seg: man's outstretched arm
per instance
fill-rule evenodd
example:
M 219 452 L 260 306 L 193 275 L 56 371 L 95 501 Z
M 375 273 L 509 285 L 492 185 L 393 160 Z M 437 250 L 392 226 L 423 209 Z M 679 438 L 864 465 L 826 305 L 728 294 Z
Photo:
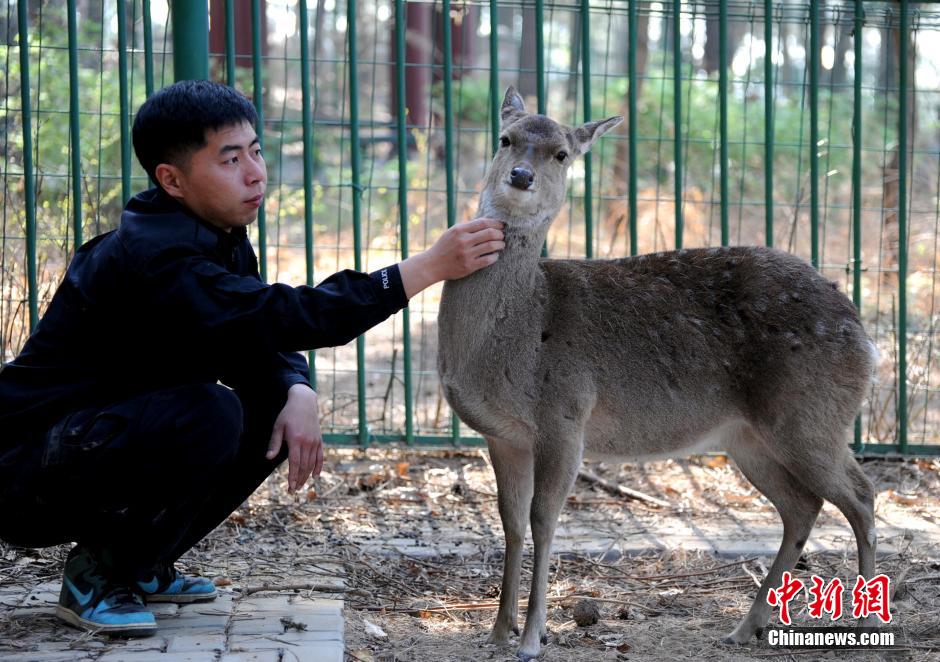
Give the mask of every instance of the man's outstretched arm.
M 450 227 L 428 250 L 408 258 L 398 265 L 406 298 L 411 299 L 419 292 L 440 281 L 461 278 L 494 263 L 498 258 L 498 252 L 504 248 L 502 223 L 491 219 L 477 219 Z M 288 446 L 288 484 L 291 491 L 299 490 L 312 475 L 319 475 L 323 464 L 323 440 L 318 417 L 317 394 L 305 384 L 296 384 L 288 390 L 288 399 L 275 424 L 267 454 L 267 459 L 274 459 L 285 440 Z

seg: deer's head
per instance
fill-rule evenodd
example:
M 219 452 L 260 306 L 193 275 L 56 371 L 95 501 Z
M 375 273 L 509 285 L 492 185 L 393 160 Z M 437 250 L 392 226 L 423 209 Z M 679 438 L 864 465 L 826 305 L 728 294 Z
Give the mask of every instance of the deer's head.
M 622 116 L 589 122 L 575 128 L 564 126 L 545 116 L 526 112 L 523 100 L 513 87 L 509 87 L 502 103 L 499 145 L 486 179 L 482 196 L 482 207 L 490 213 L 495 213 L 509 222 L 541 224 L 554 218 L 565 200 L 567 172 L 574 158 L 587 152 L 599 137 L 622 122 Z

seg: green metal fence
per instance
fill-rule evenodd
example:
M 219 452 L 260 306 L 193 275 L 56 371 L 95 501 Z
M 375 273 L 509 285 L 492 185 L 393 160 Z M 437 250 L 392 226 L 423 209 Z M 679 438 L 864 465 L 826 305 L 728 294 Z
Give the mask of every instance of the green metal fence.
M 868 402 L 856 425 L 855 449 L 865 453 L 940 454 L 937 263 L 940 211 L 940 6 L 926 3 L 729 0 L 702 2 L 595 1 L 437 2 L 306 0 L 214 0 L 203 2 L 69 0 L 62 2 L 8 0 L 0 11 L 2 78 L 2 253 L 0 257 L 0 360 L 14 357 L 51 296 L 75 246 L 117 224 L 123 201 L 149 184 L 130 151 L 129 128 L 134 111 L 149 93 L 176 78 L 208 76 L 240 87 L 257 105 L 269 175 L 268 199 L 253 230 L 263 277 L 295 284 L 316 282 L 340 268 L 375 269 L 428 247 L 445 227 L 473 216 L 480 183 L 497 140 L 499 102 L 506 85 L 516 84 L 534 108 L 568 124 L 620 113 L 628 118 L 623 130 L 601 142 L 572 173 L 569 200 L 545 245 L 548 256 L 605 258 L 684 246 L 753 243 L 775 245 L 805 257 L 852 296 L 884 357 Z M 320 390 L 328 442 L 361 445 L 376 442 L 449 445 L 479 443 L 445 406 L 435 370 L 437 288 L 431 288 L 403 312 L 348 346 L 311 353 L 312 376 Z

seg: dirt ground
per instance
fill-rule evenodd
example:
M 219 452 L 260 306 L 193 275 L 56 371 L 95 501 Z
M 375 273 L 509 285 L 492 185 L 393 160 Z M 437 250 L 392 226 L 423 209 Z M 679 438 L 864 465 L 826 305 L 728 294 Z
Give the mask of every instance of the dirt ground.
M 876 512 L 881 539 L 877 570 L 891 577 L 893 625 L 900 649 L 875 652 L 789 651 L 770 648 L 764 640 L 733 647 L 718 642 L 744 615 L 771 560 L 770 556 L 721 554 L 693 545 L 669 545 L 654 535 L 679 523 L 695 529 L 720 551 L 730 533 L 776 527 L 771 543 L 779 542 L 778 520 L 772 506 L 721 456 L 635 464 L 586 463 L 585 469 L 610 483 L 629 486 L 665 503 L 629 499 L 580 478 L 561 517 L 558 534 L 572 543 L 553 557 L 549 582 L 548 641 L 540 658 L 547 661 L 796 658 L 802 659 L 915 660 L 940 659 L 940 460 L 869 461 L 862 466 L 877 486 Z M 355 661 L 515 660 L 516 639 L 509 648 L 485 643 L 495 617 L 502 567 L 503 536 L 497 511 L 495 481 L 485 452 L 415 452 L 404 449 L 330 450 L 325 473 L 305 492 L 289 495 L 283 475 L 274 476 L 250 501 L 182 560 L 183 567 L 215 578 L 218 585 L 236 590 L 269 582 L 279 590 L 310 591 L 326 576 L 346 578 L 346 659 Z M 805 554 L 796 576 L 839 577 L 851 588 L 857 571 L 854 543 L 841 515 L 827 504 L 816 529 L 841 531 L 825 550 Z M 0 545 L 0 597 L 33 584 L 58 578 L 67 547 L 29 550 Z M 85 638 L 50 619 L 32 622 L 28 630 L 0 598 L 0 657 L 40 638 Z M 572 608 L 581 599 L 593 599 L 600 611 L 598 623 L 582 628 L 573 622 Z M 531 575 L 531 540 L 526 543 L 521 596 L 526 596 Z M 794 625 L 811 624 L 804 602 L 794 601 Z M 629 555 L 617 554 L 631 540 Z M 610 541 L 598 552 L 596 540 Z

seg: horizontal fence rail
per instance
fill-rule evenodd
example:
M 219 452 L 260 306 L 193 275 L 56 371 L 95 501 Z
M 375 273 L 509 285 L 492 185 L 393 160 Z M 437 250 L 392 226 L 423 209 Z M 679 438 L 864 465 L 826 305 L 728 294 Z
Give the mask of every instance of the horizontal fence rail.
M 130 127 L 134 111 L 149 94 L 177 78 L 203 76 L 233 84 L 255 102 L 269 174 L 268 193 L 252 233 L 266 280 L 313 284 L 341 268 L 374 270 L 427 248 L 446 227 L 473 217 L 481 181 L 498 141 L 499 105 L 506 86 L 515 85 L 531 109 L 570 124 L 622 113 L 628 120 L 572 169 L 568 199 L 543 248 L 547 257 L 615 257 L 682 247 L 757 243 L 778 247 L 807 259 L 852 298 L 882 357 L 852 442 L 859 454 L 940 455 L 940 368 L 937 264 L 940 246 L 940 5 L 931 3 L 742 0 L 413 2 L 402 0 L 212 0 L 207 4 L 161 0 L 16 0 L 0 9 L 3 109 L 1 137 L 3 198 L 0 267 L 0 361 L 13 359 L 50 299 L 72 254 L 83 241 L 116 226 L 124 200 L 151 184 L 130 153 Z M 311 378 L 320 393 L 326 440 L 339 444 L 478 445 L 482 442 L 452 414 L 436 376 L 436 312 L 441 288 L 432 288 L 411 301 L 410 307 L 347 346 L 310 352 Z

